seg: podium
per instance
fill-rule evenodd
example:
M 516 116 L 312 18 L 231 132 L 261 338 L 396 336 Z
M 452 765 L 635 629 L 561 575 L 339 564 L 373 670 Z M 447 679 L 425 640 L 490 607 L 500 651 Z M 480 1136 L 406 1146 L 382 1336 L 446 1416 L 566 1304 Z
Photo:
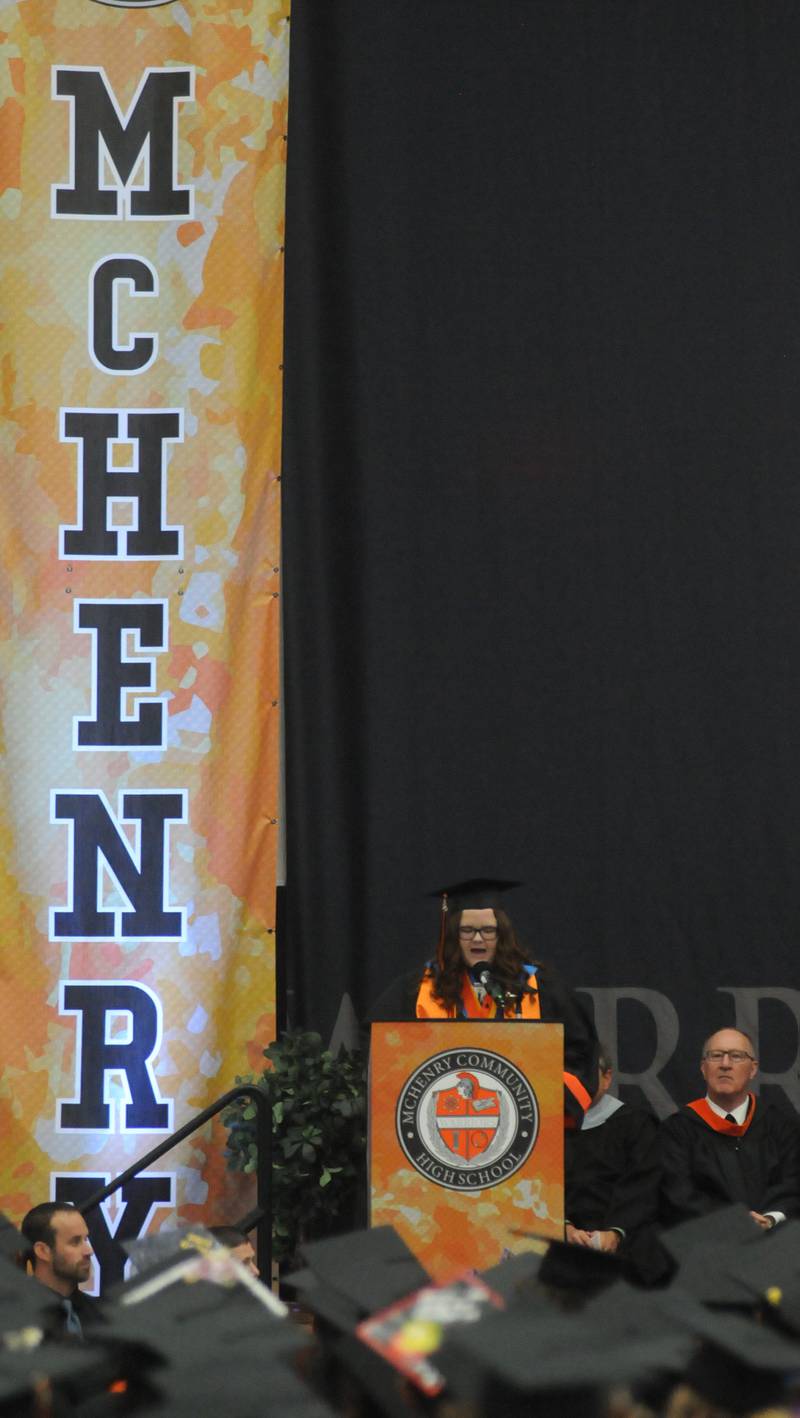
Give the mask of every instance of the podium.
M 469 1268 L 488 1268 L 509 1254 L 532 1248 L 524 1233 L 563 1239 L 564 1213 L 563 1025 L 558 1024 L 455 1021 L 420 1021 L 372 1025 L 369 1092 L 369 1163 L 370 1225 L 392 1224 L 434 1279 L 441 1282 Z

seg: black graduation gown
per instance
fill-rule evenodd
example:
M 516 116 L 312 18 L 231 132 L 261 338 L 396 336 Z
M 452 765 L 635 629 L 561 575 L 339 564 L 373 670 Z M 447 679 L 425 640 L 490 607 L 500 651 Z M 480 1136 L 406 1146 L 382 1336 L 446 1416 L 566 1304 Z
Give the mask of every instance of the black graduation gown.
M 539 994 L 541 1022 L 561 1023 L 564 1027 L 564 1069 L 579 1080 L 591 1100 L 598 1087 L 598 1041 L 590 1009 L 550 966 L 538 965 L 535 985 Z M 382 1021 L 412 1021 L 416 1019 L 416 1003 L 423 972 L 416 970 L 396 979 L 384 992 L 370 1012 L 368 1023 Z M 582 1113 L 574 1094 L 565 1087 L 565 1108 L 568 1114 L 580 1121 Z M 524 1021 L 493 1021 L 512 1024 Z
M 658 1243 L 657 1225 L 660 1175 L 659 1127 L 655 1117 L 647 1108 L 624 1104 L 603 1123 L 590 1129 L 568 1130 L 565 1134 L 565 1218 L 580 1230 L 619 1230 L 625 1233 L 618 1252 L 627 1276 L 639 1282 L 655 1283 L 665 1275 L 669 1266 Z
M 623 1104 L 603 1123 L 593 1128 L 569 1131 L 565 1138 L 565 1216 L 576 1228 L 587 1230 L 606 1230 L 619 1227 L 628 1237 L 654 1223 L 657 1217 L 660 1173 L 657 1120 L 646 1108 Z
M 688 1106 L 667 1118 L 661 1125 L 662 1184 L 661 1193 L 661 1215 L 665 1226 L 709 1214 L 714 1209 L 738 1202 L 757 1212 L 780 1211 L 791 1217 L 800 1213 L 800 1123 L 786 1112 L 757 1100 L 753 1119 L 747 1131 L 739 1137 L 716 1131 Z

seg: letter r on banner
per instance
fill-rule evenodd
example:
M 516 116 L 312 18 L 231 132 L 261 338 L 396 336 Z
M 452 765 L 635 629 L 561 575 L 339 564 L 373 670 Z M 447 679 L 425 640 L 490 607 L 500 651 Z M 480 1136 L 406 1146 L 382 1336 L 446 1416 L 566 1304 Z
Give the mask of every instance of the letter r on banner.
M 610 1048 L 613 1058 L 618 1060 L 618 1013 L 620 1001 L 629 999 L 634 1000 L 650 1013 L 656 1030 L 656 1044 L 653 1058 L 648 1068 L 639 1072 L 625 1072 L 618 1068 L 615 1072 L 616 1084 L 638 1086 L 658 1117 L 663 1118 L 675 1111 L 675 1103 L 659 1077 L 677 1048 L 680 1030 L 678 1014 L 670 999 L 663 993 L 650 988 L 629 986 L 621 988 L 581 987 L 579 992 L 590 995 L 593 1001 L 597 1034 Z
M 113 981 L 60 982 L 59 1013 L 77 1017 L 75 1098 L 58 1102 L 58 1131 L 105 1132 L 169 1132 L 172 1127 L 172 1102 L 160 1100 L 151 1063 L 160 1046 L 162 1025 L 160 1001 L 148 987 L 139 983 Z M 114 1076 L 121 1081 L 123 1098 L 118 1128 L 112 1125 L 110 1087 Z M 115 1035 L 114 1029 L 121 1021 L 125 1027 Z
M 792 1022 L 787 1034 L 781 1033 L 781 1045 L 790 1037 L 788 1067 L 782 1070 L 767 1071 L 759 1063 L 759 1072 L 753 1084 L 754 1091 L 758 1091 L 760 1086 L 771 1085 L 781 1088 L 794 1108 L 800 1110 L 800 1078 L 798 1074 L 798 1063 L 800 1059 L 800 991 L 794 988 L 777 986 L 756 988 L 750 987 L 719 986 L 718 991 L 732 996 L 735 1004 L 736 1018 L 735 1027 L 748 1035 L 753 1042 L 756 1055 L 760 1059 L 761 1052 L 760 1037 L 760 1005 L 773 1000 L 785 1007 Z

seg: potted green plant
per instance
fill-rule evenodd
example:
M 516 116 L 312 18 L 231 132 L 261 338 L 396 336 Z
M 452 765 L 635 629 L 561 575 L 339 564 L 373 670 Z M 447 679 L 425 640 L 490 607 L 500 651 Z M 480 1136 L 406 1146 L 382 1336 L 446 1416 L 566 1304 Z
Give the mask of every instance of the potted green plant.
M 263 1050 L 268 1063 L 257 1083 L 267 1094 L 272 1106 L 273 1144 L 272 1186 L 273 1254 L 276 1261 L 292 1260 L 299 1242 L 357 1226 L 359 1197 L 363 1179 L 365 1154 L 366 1062 L 360 1053 L 342 1048 L 336 1056 L 324 1048 L 319 1034 L 293 1029 Z M 256 1169 L 255 1104 L 245 1099 L 232 1105 L 223 1113 L 223 1123 L 228 1127 L 227 1164 L 230 1170 L 252 1172 Z M 251 1076 L 237 1078 L 236 1083 L 253 1083 Z

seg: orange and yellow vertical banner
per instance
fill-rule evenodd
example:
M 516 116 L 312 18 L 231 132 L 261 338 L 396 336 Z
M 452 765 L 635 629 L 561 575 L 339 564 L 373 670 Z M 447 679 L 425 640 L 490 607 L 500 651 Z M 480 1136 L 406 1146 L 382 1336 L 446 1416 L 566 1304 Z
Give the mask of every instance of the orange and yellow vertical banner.
M 278 830 L 279 503 L 284 211 L 289 30 L 288 0 L 171 0 L 158 4 L 89 0 L 18 0 L 0 10 L 0 270 L 2 410 L 0 700 L 2 751 L 0 814 L 0 1205 L 16 1222 L 33 1203 L 58 1195 L 79 1200 L 232 1085 L 235 1074 L 253 1068 L 274 1027 L 275 868 Z M 213 1205 L 220 1161 L 200 1138 L 143 1178 L 103 1214 L 109 1232 L 139 1234 L 160 1215 Z

